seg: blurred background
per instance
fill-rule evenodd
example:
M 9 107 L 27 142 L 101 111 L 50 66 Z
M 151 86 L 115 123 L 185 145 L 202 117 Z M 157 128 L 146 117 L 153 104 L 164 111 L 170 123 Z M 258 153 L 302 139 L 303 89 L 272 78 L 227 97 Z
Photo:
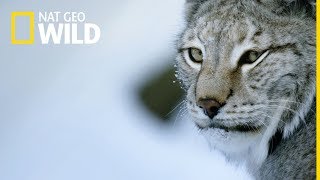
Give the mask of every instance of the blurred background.
M 174 42 L 183 28 L 183 8 L 184 0 L 165 0 L 161 1 L 139 0 L 102 1 L 94 0 L 89 1 L 63 0 L 38 1 L 17 0 L 0 2 L 0 180 L 58 180 L 83 179 L 98 180 L 102 179 L 119 180 L 135 179 L 139 180 L 160 179 L 247 179 L 251 177 L 240 167 L 236 167 L 227 163 L 223 156 L 209 147 L 193 125 L 183 103 L 183 94 L 175 80 L 173 66 L 175 54 Z M 41 45 L 37 28 L 35 45 L 12 45 L 10 38 L 10 16 L 12 11 L 34 11 L 37 17 L 38 11 L 86 12 L 86 22 L 96 23 L 101 29 L 101 38 L 98 44 L 90 45 Z M 21 21 L 16 34 L 24 34 L 29 27 Z

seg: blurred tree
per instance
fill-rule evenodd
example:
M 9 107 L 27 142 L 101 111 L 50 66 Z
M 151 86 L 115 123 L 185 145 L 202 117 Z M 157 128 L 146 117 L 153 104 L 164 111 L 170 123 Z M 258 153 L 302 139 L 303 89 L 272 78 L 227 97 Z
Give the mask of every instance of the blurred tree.
M 168 67 L 161 73 L 157 75 L 149 81 L 141 88 L 139 92 L 140 94 L 140 98 L 144 105 L 153 113 L 165 122 L 169 122 L 171 113 L 170 113 L 181 100 L 183 95 L 183 92 L 175 76 L 175 69 L 172 67 Z

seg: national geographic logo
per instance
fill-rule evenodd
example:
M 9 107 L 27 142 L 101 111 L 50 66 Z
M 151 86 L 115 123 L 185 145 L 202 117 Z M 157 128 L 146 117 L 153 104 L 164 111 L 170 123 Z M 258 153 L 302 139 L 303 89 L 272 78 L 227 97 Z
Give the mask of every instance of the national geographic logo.
M 39 35 L 42 44 L 51 44 L 49 43 L 58 44 L 94 44 L 98 42 L 101 35 L 101 31 L 99 26 L 93 23 L 86 23 L 86 16 L 84 12 L 60 12 L 56 11 L 54 12 L 39 12 L 38 15 L 38 23 L 37 23 Z M 35 43 L 35 12 L 11 12 L 11 43 L 19 45 L 29 45 Z M 17 19 L 22 17 L 27 17 L 29 22 L 28 21 L 29 29 L 29 37 L 26 39 L 21 39 L 17 38 Z M 81 38 L 78 37 L 81 31 L 83 33 Z

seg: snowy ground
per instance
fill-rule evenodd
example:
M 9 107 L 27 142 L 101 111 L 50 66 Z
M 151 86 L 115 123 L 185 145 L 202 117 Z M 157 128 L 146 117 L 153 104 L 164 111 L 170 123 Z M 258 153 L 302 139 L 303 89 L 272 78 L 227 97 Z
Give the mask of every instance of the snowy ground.
M 23 0 L 1 2 L 0 15 L 1 26 L 0 31 L 0 158 L 0 180 L 82 180 L 109 179 L 120 180 L 135 179 L 139 180 L 160 179 L 184 180 L 191 179 L 249 179 L 248 175 L 242 170 L 227 164 L 219 153 L 209 150 L 206 144 L 186 118 L 178 116 L 176 125 L 168 128 L 157 124 L 154 116 L 150 114 L 137 102 L 136 89 L 149 74 L 168 65 L 167 56 L 173 53 L 173 41 L 181 26 L 183 0 L 174 1 L 170 0 L 156 1 L 144 0 L 102 1 L 94 0 L 83 2 L 72 0 L 67 1 L 57 0 L 31 2 Z M 99 25 L 102 31 L 102 36 L 99 44 L 88 46 L 62 46 L 48 45 L 16 46 L 10 45 L 10 11 L 85 11 L 88 20 Z M 165 61 L 156 61 L 163 57 Z

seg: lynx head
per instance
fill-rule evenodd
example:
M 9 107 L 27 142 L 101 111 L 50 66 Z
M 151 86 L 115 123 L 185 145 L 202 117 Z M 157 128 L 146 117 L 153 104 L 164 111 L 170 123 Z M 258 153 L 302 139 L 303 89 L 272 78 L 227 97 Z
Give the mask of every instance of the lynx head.
M 231 154 L 244 151 L 256 146 L 265 149 L 270 138 L 277 131 L 282 131 L 284 137 L 288 137 L 303 118 L 314 97 L 315 92 L 315 22 L 309 10 L 312 6 L 292 4 L 292 1 L 260 0 L 195 0 L 186 2 L 187 12 L 186 16 L 187 24 L 177 44 L 178 48 L 178 54 L 176 60 L 178 75 L 187 93 L 187 108 L 197 126 L 206 137 L 211 145 L 217 149 L 227 154 Z

